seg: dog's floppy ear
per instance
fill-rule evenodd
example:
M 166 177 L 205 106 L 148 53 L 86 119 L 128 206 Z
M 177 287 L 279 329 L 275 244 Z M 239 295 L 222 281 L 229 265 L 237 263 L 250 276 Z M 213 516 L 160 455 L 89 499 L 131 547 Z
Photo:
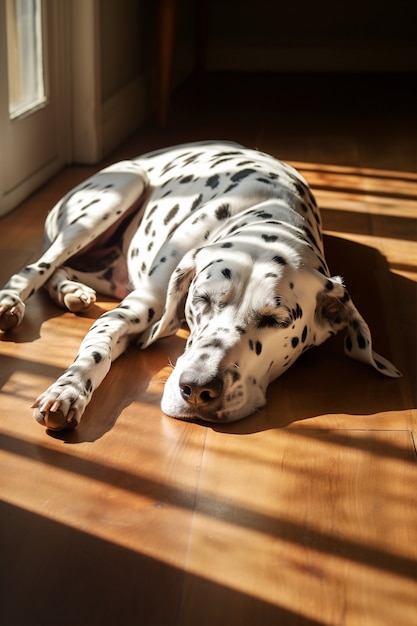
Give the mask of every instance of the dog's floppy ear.
M 145 348 L 158 339 L 174 334 L 180 326 L 184 316 L 184 302 L 191 282 L 195 274 L 195 263 L 194 261 L 196 250 L 190 250 L 183 258 L 172 274 L 168 286 L 165 307 L 161 318 L 140 336 L 139 344 L 141 348 Z
M 400 377 L 401 374 L 393 364 L 372 350 L 372 340 L 369 328 L 365 321 L 353 303 L 339 276 L 330 278 L 320 275 L 320 279 L 325 288 L 317 293 L 316 321 L 323 328 L 327 328 L 329 334 L 334 334 L 343 328 L 347 329 L 345 340 L 345 353 L 351 357 L 369 364 L 384 375 L 394 378 Z

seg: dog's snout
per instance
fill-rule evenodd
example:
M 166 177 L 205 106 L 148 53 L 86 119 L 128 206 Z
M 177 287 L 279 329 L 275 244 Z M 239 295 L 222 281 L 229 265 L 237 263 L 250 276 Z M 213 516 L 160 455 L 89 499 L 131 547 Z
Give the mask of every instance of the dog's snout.
M 200 406 L 207 406 L 214 403 L 222 394 L 223 386 L 223 381 L 217 376 L 214 377 L 208 380 L 201 381 L 199 376 L 192 370 L 186 370 L 181 374 L 179 382 L 179 387 L 182 398 L 187 402 L 197 407 Z

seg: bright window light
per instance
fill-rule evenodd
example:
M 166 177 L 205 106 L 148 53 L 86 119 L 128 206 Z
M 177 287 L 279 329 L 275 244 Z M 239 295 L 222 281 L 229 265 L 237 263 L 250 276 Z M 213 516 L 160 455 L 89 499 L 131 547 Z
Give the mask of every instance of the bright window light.
M 8 77 L 9 95 L 9 114 L 11 119 L 27 114 L 40 107 L 46 102 L 43 61 L 42 7 L 42 0 L 6 0 L 7 34 Z

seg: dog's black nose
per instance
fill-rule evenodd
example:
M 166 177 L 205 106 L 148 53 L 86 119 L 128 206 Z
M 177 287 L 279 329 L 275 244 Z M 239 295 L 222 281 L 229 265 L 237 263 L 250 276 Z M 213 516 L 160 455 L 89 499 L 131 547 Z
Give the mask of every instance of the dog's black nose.
M 179 386 L 181 395 L 184 400 L 195 406 L 206 406 L 211 404 L 220 397 L 223 389 L 223 381 L 217 376 L 207 380 L 201 380 L 202 376 L 191 370 L 186 370 L 180 375 Z

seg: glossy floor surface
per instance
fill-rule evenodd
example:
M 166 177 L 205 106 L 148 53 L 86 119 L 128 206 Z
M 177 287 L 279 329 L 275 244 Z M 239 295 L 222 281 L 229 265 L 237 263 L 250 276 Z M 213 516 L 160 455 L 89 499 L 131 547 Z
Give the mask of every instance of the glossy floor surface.
M 3 336 L 0 346 L 0 624 L 7 626 L 86 625 L 265 626 L 417 626 L 417 468 L 416 361 L 417 199 L 415 109 L 407 76 L 263 76 L 243 75 L 208 75 L 203 94 L 196 94 L 191 84 L 181 89 L 171 101 L 169 122 L 164 129 L 151 119 L 113 158 L 123 158 L 175 143 L 208 138 L 231 139 L 267 151 L 297 166 L 311 184 L 323 213 L 327 258 L 333 273 L 343 275 L 354 301 L 371 328 L 376 350 L 393 361 L 405 376 L 393 381 L 344 356 L 341 335 L 307 354 L 269 388 L 267 406 L 249 418 L 228 426 L 216 427 L 171 420 L 159 408 L 162 384 L 184 344 L 185 330 L 143 352 L 131 350 L 118 360 L 90 403 L 79 431 L 51 435 L 31 419 L 30 403 L 69 365 L 94 317 L 115 304 L 102 297 L 89 313 L 79 317 L 55 307 L 42 291 L 27 302 L 26 316 L 20 328 Z M 40 249 L 43 219 L 59 197 L 97 168 L 72 166 L 58 175 L 0 223 L 0 278 L 3 283 L 10 274 L 36 257 Z

